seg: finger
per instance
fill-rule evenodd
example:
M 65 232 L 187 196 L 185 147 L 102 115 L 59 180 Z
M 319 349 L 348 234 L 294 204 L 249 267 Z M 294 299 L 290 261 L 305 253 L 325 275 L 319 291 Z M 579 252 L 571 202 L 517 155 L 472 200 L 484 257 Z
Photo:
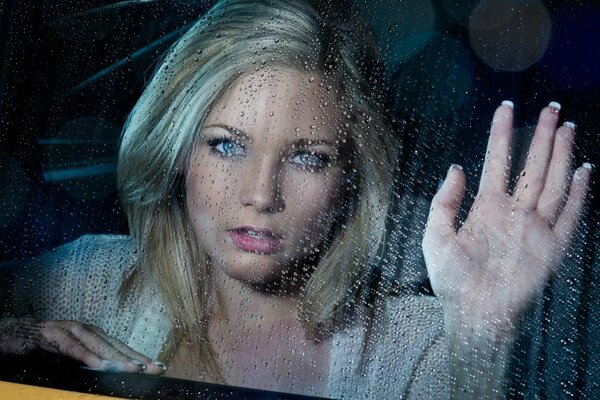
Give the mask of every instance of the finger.
M 151 359 L 134 350 L 118 339 L 110 336 L 100 328 L 96 326 L 91 326 L 92 330 L 122 353 L 132 359 L 141 361 L 143 365 L 142 369 L 145 374 L 159 375 L 166 372 L 166 366 L 162 363 Z
M 441 187 L 433 198 L 423 240 L 423 246 L 438 249 L 446 245 L 456 234 L 456 217 L 465 192 L 466 180 L 461 166 L 453 164 L 448 171 L 447 175 Z
M 139 360 L 131 358 L 121 352 L 117 349 L 109 342 L 92 330 L 89 325 L 84 325 L 80 323 L 72 323 L 66 327 L 81 343 L 81 344 L 100 357 L 104 361 L 100 368 L 103 370 L 111 370 L 127 372 L 139 372 L 143 370 L 144 366 L 143 362 Z
M 560 103 L 552 102 L 541 111 L 532 141 L 529 150 L 525 167 L 517 184 L 515 196 L 520 205 L 527 208 L 534 208 L 537 204 L 540 195 L 544 186 L 546 173 L 550 159 L 553 145 L 556 127 L 559 117 Z
M 503 101 L 501 106 L 497 108 L 494 114 L 489 137 L 478 194 L 489 193 L 506 193 L 506 183 L 509 165 L 508 158 L 510 154 L 513 120 L 513 110 L 514 104 L 510 101 Z
M 566 122 L 557 131 L 555 137 L 549 169 L 544 188 L 537 203 L 537 209 L 539 214 L 553 226 L 556 222 L 561 208 L 567 196 L 569 181 L 569 174 L 571 170 L 573 143 L 575 125 L 571 122 Z
M 578 168 L 573 177 L 567 201 L 565 206 L 554 228 L 554 231 L 560 241 L 566 245 L 569 243 L 583 211 L 591 177 L 592 165 L 586 162 L 582 167 Z
M 42 330 L 43 340 L 38 342 L 38 347 L 42 350 L 57 354 L 66 356 L 81 362 L 90 368 L 96 369 L 100 369 L 103 363 L 102 358 L 82 344 L 72 333 L 62 327 L 58 328 L 49 327 Z

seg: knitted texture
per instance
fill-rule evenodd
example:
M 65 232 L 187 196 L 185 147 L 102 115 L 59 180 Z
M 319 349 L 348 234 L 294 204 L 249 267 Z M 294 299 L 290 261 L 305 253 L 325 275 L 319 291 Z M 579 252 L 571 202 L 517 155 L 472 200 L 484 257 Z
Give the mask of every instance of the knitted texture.
M 57 248 L 39 257 L 11 262 L 0 266 L 2 289 L 0 293 L 0 307 L 4 316 L 31 316 L 46 320 L 74 320 L 99 326 L 135 350 L 151 358 L 158 356 L 172 328 L 164 303 L 154 284 L 147 284 L 136 297 L 119 302 L 116 295 L 121 282 L 131 272 L 136 259 L 129 236 L 116 235 L 85 235 L 75 241 Z M 361 350 L 364 344 L 366 329 L 360 325 L 352 325 L 334 335 L 330 357 L 328 390 L 331 397 L 347 399 L 418 399 L 448 399 L 449 382 L 446 338 L 444 334 L 441 306 L 432 296 L 403 295 L 389 298 L 369 342 L 367 368 L 360 368 Z

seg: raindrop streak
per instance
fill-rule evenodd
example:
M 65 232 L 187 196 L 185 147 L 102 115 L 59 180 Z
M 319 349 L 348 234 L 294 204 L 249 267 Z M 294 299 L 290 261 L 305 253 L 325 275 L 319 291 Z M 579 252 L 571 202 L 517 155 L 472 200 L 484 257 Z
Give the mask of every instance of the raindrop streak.
M 150 52 L 157 47 L 178 37 L 180 33 L 188 30 L 195 22 L 191 22 L 176 30 L 167 34 L 143 47 L 135 51 L 130 55 L 121 59 L 88 78 L 82 82 L 70 89 L 68 93 L 73 94 L 81 90 L 112 72 L 126 65 L 132 61 Z
M 100 13 L 108 11 L 112 11 L 124 7 L 140 4 L 145 4 L 155 2 L 158 0 L 126 0 L 119 2 L 110 4 L 93 8 L 74 14 L 69 15 L 61 18 L 56 22 L 62 23 L 70 20 L 89 15 L 94 14 Z

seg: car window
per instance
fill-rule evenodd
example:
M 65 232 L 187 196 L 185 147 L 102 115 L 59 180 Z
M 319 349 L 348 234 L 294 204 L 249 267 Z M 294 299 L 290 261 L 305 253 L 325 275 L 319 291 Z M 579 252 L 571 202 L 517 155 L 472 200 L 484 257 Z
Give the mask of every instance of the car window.
M 552 101 L 560 103 L 560 123 L 573 121 L 575 130 L 572 172 L 584 163 L 592 164 L 592 183 L 581 222 L 573 232 L 563 260 L 523 314 L 509 361 L 507 391 L 509 398 L 596 398 L 600 390 L 598 298 L 599 212 L 595 186 L 599 152 L 600 53 L 598 49 L 600 8 L 594 1 L 551 1 L 353 0 L 376 41 L 383 68 L 380 102 L 398 139 L 399 163 L 393 170 L 392 203 L 385 224 L 385 240 L 374 262 L 386 278 L 385 295 L 411 292 L 429 298 L 434 296 L 421 247 L 429 210 L 451 164 L 460 164 L 466 178 L 465 198 L 457 214 L 457 229 L 466 220 L 478 191 L 494 111 L 505 99 L 514 102 L 514 127 L 507 193 L 512 194 L 525 164 L 540 111 Z M 115 250 L 124 246 L 131 229 L 117 187 L 118 151 L 128 116 L 171 47 L 216 3 L 212 1 L 62 1 L 56 2 L 35 1 L 3 3 L 0 24 L 1 39 L 0 110 L 0 261 L 19 266 L 23 260 L 42 259 L 56 264 L 52 249 L 61 247 L 75 265 L 87 256 L 99 257 L 91 244 L 84 255 L 85 235 L 110 235 Z M 310 186 L 314 175 L 308 175 L 338 156 L 319 142 L 319 146 L 284 156 L 290 181 L 303 168 L 303 189 L 292 192 L 298 196 L 325 190 L 329 186 Z M 214 138 L 205 145 L 221 155 L 220 163 L 252 156 L 254 138 L 220 127 L 213 128 Z M 72 283 L 88 295 L 116 288 L 104 274 L 94 284 Z M 162 388 L 174 396 L 183 391 L 205 390 L 171 383 Z M 269 87 L 286 76 L 268 73 L 255 79 Z M 31 294 L 12 293 L 5 310 L 26 298 Z M 254 232 L 271 240 L 262 251 L 278 244 L 275 232 Z M 52 297 L 58 310 L 68 308 L 73 299 Z M 292 221 L 309 220 L 311 211 L 304 207 Z M 34 278 L 27 290 L 47 290 Z M 140 394 L 132 382 L 124 390 L 134 397 Z M 147 323 L 163 333 L 161 319 Z M 235 386 L 260 387 L 255 381 Z M 318 121 L 307 125 L 311 135 Z M 344 7 L 342 3 L 333 1 L 330 7 Z M 219 40 L 220 31 L 208 32 Z M 392 357 L 379 362 L 393 364 Z M 326 121 L 329 111 L 318 117 Z M 119 320 L 119 329 L 127 324 Z

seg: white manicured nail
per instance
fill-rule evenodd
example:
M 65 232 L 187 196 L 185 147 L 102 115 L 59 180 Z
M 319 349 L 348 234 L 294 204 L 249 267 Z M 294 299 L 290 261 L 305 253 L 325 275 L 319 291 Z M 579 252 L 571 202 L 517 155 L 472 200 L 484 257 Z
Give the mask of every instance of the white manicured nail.
M 563 126 L 572 130 L 575 130 L 576 126 L 575 123 L 574 123 L 570 121 L 565 121 L 563 124 Z
M 551 101 L 548 105 L 548 106 L 557 110 L 558 111 L 562 110 L 561 109 L 561 104 L 555 101 Z
M 514 109 L 514 103 L 512 101 L 508 100 L 503 100 L 505 101 L 502 101 L 501 105 L 508 107 L 512 109 Z
M 577 169 L 575 173 L 574 178 L 575 180 L 579 180 L 582 179 L 583 170 L 586 169 L 591 172 L 594 167 L 594 165 L 586 162 L 586 163 L 583 164 L 582 167 Z
M 167 366 L 163 363 L 159 361 L 154 360 L 153 362 L 152 360 L 152 364 L 160 368 L 164 371 L 168 370 L 167 369 Z
M 145 371 L 146 367 L 145 363 L 137 359 L 131 359 L 131 362 L 136 365 L 140 367 L 143 371 L 144 369 Z

